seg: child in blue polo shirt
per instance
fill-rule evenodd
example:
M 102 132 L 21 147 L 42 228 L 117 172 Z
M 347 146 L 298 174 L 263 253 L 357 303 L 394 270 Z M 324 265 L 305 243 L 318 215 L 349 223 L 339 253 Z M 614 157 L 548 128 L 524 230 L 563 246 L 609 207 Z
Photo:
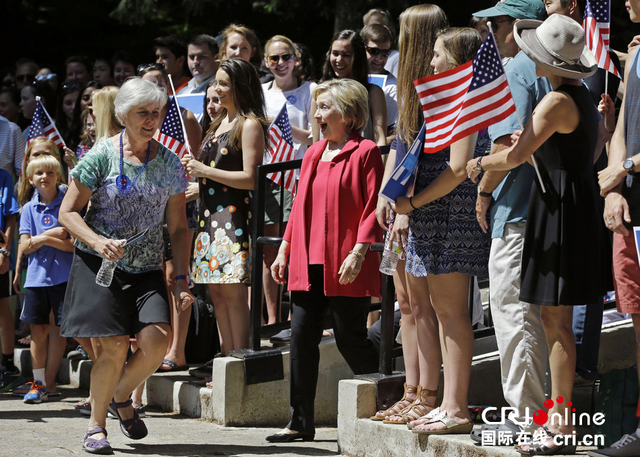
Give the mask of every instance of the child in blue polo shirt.
M 25 284 L 24 302 L 21 320 L 31 324 L 31 354 L 34 380 L 30 392 L 24 396 L 24 403 L 39 403 L 48 399 L 49 392 L 56 392 L 55 378 L 64 353 L 65 339 L 59 336 L 63 303 L 73 255 L 73 241 L 58 221 L 59 208 L 64 196 L 64 191 L 58 186 L 62 173 L 60 163 L 54 156 L 44 155 L 30 161 L 26 171 L 27 178 L 37 191 L 32 200 L 24 205 L 20 221 L 20 241 L 23 253 L 28 255 L 28 265 Z M 50 324 L 50 315 L 52 311 L 54 322 Z

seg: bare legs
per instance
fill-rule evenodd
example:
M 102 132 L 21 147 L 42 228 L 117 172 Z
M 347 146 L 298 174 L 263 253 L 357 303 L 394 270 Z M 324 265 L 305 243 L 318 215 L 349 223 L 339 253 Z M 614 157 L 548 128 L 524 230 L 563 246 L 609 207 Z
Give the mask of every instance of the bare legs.
M 228 355 L 229 351 L 248 348 L 249 342 L 249 315 L 247 286 L 243 284 L 209 284 L 210 295 L 214 305 L 218 329 L 220 335 L 222 351 L 224 355 Z
M 424 389 L 437 391 L 438 386 L 441 362 L 440 347 L 438 336 L 438 323 L 429 296 L 429 287 L 425 281 L 417 290 L 412 289 L 417 278 L 405 273 L 405 261 L 399 260 L 394 277 L 394 283 L 402 316 L 402 344 L 407 384 L 414 386 L 420 385 Z M 436 397 L 428 397 L 430 403 L 435 404 Z M 401 416 L 391 416 L 391 420 L 400 420 Z
M 572 434 L 575 430 L 574 423 L 564 423 L 559 418 L 571 417 L 571 411 L 567 404 L 572 398 L 576 360 L 576 347 L 572 328 L 573 316 L 573 306 L 541 306 L 541 318 L 549 349 L 549 362 L 551 377 L 551 398 L 554 402 L 554 406 L 548 411 L 549 419 L 547 426 L 551 432 L 564 435 Z M 552 438 L 547 435 L 541 439 L 541 444 L 551 448 L 557 447 Z M 563 398 L 562 404 L 555 400 L 559 397 Z M 527 451 L 532 446 L 523 446 L 523 450 Z M 564 416 L 568 408 L 568 414 Z
M 144 382 L 156 370 L 165 354 L 169 339 L 170 327 L 166 324 L 151 324 L 142 329 L 136 336 L 138 349 L 127 362 L 126 358 L 129 346 L 129 335 L 104 338 L 92 338 L 93 349 L 96 356 L 91 374 L 91 417 L 89 422 L 88 431 L 97 427 L 105 428 L 107 407 L 113 397 L 117 402 L 125 402 L 133 390 Z M 133 406 L 117 410 L 124 421 L 133 417 Z M 103 434 L 95 434 L 94 439 L 100 439 Z
M 473 347 L 473 335 L 468 310 L 469 276 L 460 272 L 440 275 L 432 275 L 422 278 L 407 274 L 412 306 L 417 324 L 418 344 L 429 366 L 440 366 L 434 364 L 440 361 L 439 346 L 433 342 L 438 339 L 437 322 L 440 321 L 440 332 L 441 354 L 444 365 L 444 394 L 440 410 L 446 412 L 449 417 L 461 424 L 470 422 L 467 402 Z M 431 370 L 427 385 L 422 387 L 432 390 L 437 389 L 439 371 Z M 445 428 L 442 422 L 420 425 L 419 428 L 427 430 L 436 430 Z
M 33 369 L 45 368 L 45 377 L 42 381 L 49 392 L 57 392 L 55 379 L 63 357 L 66 345 L 66 339 L 59 336 L 60 327 L 53 324 L 53 316 L 51 316 L 52 322 L 49 324 L 31 324 L 31 328 L 32 338 L 30 348 Z
M 188 331 L 192 308 L 191 306 L 184 310 L 178 314 L 177 308 L 174 304 L 175 299 L 173 293 L 176 286 L 174 264 L 171 259 L 165 263 L 165 279 L 171 312 L 172 327 L 170 343 L 164 358 L 165 359 L 175 362 L 178 366 L 182 366 L 186 364 L 185 348 Z M 163 364 L 161 368 L 169 370 L 171 367 Z

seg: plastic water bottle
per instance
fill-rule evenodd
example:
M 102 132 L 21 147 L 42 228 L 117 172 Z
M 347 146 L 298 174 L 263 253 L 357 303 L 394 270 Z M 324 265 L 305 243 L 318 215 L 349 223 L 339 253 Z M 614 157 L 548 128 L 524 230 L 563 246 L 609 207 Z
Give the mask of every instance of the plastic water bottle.
M 396 272 L 397 263 L 402 252 L 402 248 L 401 248 L 395 239 L 389 249 L 385 249 L 379 270 L 384 274 L 391 276 Z
M 113 279 L 114 271 L 117 265 L 117 261 L 111 261 L 104 258 L 103 259 L 101 266 L 96 276 L 96 284 L 103 287 L 110 287 Z M 126 239 L 119 242 L 124 247 L 126 244 Z

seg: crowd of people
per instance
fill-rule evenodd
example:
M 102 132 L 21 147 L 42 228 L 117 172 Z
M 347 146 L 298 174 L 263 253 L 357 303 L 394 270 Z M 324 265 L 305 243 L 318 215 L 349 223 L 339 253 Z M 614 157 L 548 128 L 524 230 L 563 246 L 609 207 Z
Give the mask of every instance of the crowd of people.
M 632 227 L 639 224 L 636 172 L 640 171 L 636 125 L 640 67 L 635 39 L 627 55 L 609 54 L 624 76 L 622 107 L 616 120 L 618 80 L 605 74 L 584 44 L 584 0 L 501 0 L 494 7 L 476 12 L 467 27 L 450 27 L 445 10 L 433 4 L 414 5 L 400 14 L 398 33 L 390 13 L 376 8 L 364 14 L 362 31 L 342 30 L 330 41 L 319 78 L 307 46 L 276 34 L 262 45 L 254 31 L 242 24 L 230 24 L 216 36 L 200 34 L 185 42 L 175 36 L 156 37 L 145 60 L 121 49 L 109 57 L 69 56 L 61 72 L 24 57 L 0 76 L 0 191 L 2 196 L 0 256 L 0 340 L 2 347 L 0 390 L 23 394 L 25 403 L 38 403 L 58 394 L 54 381 L 70 337 L 79 343 L 77 352 L 93 361 L 90 396 L 77 406 L 91 415 L 82 446 L 88 453 L 111 454 L 105 422 L 109 410 L 127 437 L 142 440 L 147 434 L 141 400 L 145 380 L 156 371 L 186 370 L 185 353 L 194 283 L 206 286 L 214 306 L 222 356 L 249 346 L 249 285 L 263 282 L 266 324 L 276 323 L 282 285 L 290 291 L 290 423 L 281 431 L 265 438 L 272 443 L 314 439 L 314 405 L 324 316 L 329 312 L 338 348 L 355 375 L 377 371 L 378 348 L 367 332 L 369 302 L 381 296 L 380 258 L 370 244 L 384 240 L 386 254 L 397 244 L 401 251 L 394 275 L 406 376 L 403 398 L 370 419 L 408 426 L 416 434 L 468 434 L 483 445 L 485 433 L 498 433 L 524 455 L 574 454 L 577 446 L 557 438 L 576 434 L 568 413 L 574 385 L 595 380 L 604 295 L 615 286 L 618 310 L 630 314 L 640 336 L 640 267 Z M 517 112 L 432 154 L 419 154 L 414 189 L 391 204 L 377 194 L 409 151 L 425 121 L 414 80 L 446 72 L 472 60 L 492 30 Z M 474 343 L 468 301 L 474 278 L 489 276 L 490 306 L 498 347 L 504 398 L 515 412 L 502 423 L 474 430 L 467 403 Z M 254 189 L 256 165 L 270 163 L 267 128 L 285 105 L 295 158 L 302 159 L 295 195 L 270 181 L 265 189 Z M 265 192 L 265 236 L 282 236 L 281 246 L 264 248 L 262 278 L 251 278 L 252 197 L 255 192 Z M 179 110 L 180 126 L 192 151 L 182 159 L 158 141 L 160 128 L 171 108 L 170 97 L 195 96 L 200 107 Z M 21 336 L 29 335 L 34 380 L 25 385 L 13 361 L 15 327 L 8 296 L 21 294 Z M 52 140 L 34 137 L 31 124 L 39 101 L 51 115 L 66 145 L 59 149 Z M 590 451 L 593 455 L 640 455 L 640 428 L 604 450 Z M 552 421 L 538 428 L 529 414 L 561 396 L 548 411 Z M 626 0 L 631 22 L 640 22 L 640 0 Z

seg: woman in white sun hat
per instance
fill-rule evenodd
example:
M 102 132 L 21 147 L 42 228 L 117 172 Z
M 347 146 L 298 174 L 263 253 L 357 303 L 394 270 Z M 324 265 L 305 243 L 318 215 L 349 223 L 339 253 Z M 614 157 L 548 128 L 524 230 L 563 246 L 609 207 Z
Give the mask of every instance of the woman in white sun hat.
M 584 33 L 581 25 L 566 16 L 553 15 L 545 21 L 522 20 L 514 24 L 514 36 L 521 49 L 536 63 L 537 75 L 547 77 L 553 89 L 538 105 L 525 129 L 510 148 L 500 153 L 468 161 L 467 172 L 474 181 L 482 171 L 512 169 L 530 159 L 534 150 L 545 190 L 538 180 L 531 190 L 523 255 L 520 300 L 541 306 L 541 316 L 549 348 L 553 406 L 549 404 L 549 419 L 536 433 L 533 444 L 519 446 L 518 451 L 528 455 L 573 454 L 576 448 L 571 438 L 566 443 L 564 437 L 575 432 L 573 423 L 565 421 L 564 417 L 571 417 L 571 403 L 576 357 L 572 326 L 573 305 L 594 303 L 604 290 L 598 270 L 601 256 L 599 246 L 591 241 L 599 238 L 599 217 L 594 200 L 596 195 L 593 165 L 598 139 L 598 114 L 587 89 L 580 80 L 594 73 L 597 68 L 595 57 L 584 46 Z

